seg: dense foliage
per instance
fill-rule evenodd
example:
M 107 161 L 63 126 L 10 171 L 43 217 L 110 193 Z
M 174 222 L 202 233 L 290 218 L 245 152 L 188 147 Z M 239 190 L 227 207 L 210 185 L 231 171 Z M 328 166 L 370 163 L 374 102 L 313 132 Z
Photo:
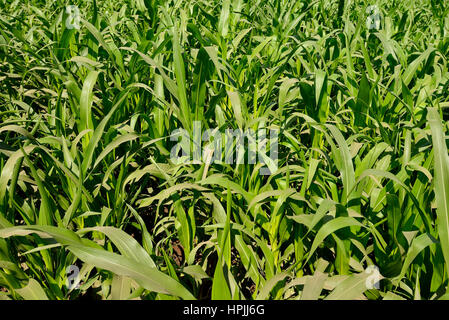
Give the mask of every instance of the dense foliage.
M 133 0 L 95 1 L 0 0 L 0 299 L 96 299 L 436 299 L 449 297 L 449 161 L 446 143 L 449 72 L 449 3 L 435 0 L 383 0 L 375 1 L 299 0 Z M 181 127 L 194 136 L 194 121 L 199 121 L 203 129 L 277 130 L 278 134 L 278 163 L 271 175 L 260 175 L 261 164 L 194 161 L 173 162 L 169 154 L 177 143 L 169 136 Z M 373 8 L 376 4 L 380 26 L 372 29 Z M 67 6 L 77 5 L 80 21 L 73 13 Z M 69 278 L 78 276 L 80 287 L 72 286 Z

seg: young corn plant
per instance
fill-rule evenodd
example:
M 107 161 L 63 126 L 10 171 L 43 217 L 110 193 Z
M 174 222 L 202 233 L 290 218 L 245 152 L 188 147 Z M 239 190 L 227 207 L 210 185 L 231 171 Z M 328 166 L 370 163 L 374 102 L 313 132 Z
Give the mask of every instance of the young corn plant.
M 449 160 L 446 140 L 449 78 L 449 6 L 445 2 L 399 0 L 393 5 L 388 1 L 287 0 L 87 1 L 0 0 L 0 237 L 0 299 L 365 299 L 445 299 L 449 297 Z M 196 137 L 208 130 L 225 137 L 226 130 L 278 133 L 264 138 L 264 161 L 248 162 L 254 150 L 235 139 L 225 148 L 224 140 L 202 139 L 199 155 Z M 182 132 L 190 138 L 181 148 L 191 151 L 181 158 L 176 132 Z

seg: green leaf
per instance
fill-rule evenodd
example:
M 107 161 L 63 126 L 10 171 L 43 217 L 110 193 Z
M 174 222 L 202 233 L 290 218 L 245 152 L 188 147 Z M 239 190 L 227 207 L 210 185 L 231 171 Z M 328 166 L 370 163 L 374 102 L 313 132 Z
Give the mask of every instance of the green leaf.
M 149 267 L 156 268 L 156 265 L 149 255 L 135 239 L 122 230 L 112 227 L 92 227 L 90 228 L 86 228 L 79 231 L 78 230 L 78 234 L 83 234 L 88 232 L 97 231 L 105 234 L 114 244 L 117 248 L 124 256 L 128 258 L 136 261 L 140 263 L 148 265 Z
M 144 264 L 120 255 L 103 250 L 92 248 L 85 246 L 68 246 L 67 248 L 75 255 L 84 262 L 96 266 L 96 267 L 108 270 L 118 275 L 132 278 L 143 287 L 148 290 L 166 294 L 170 294 L 176 296 L 189 300 L 195 300 L 194 296 L 184 287 L 172 278 L 156 269 Z
M 48 300 L 48 298 L 44 290 L 41 286 L 36 280 L 31 278 L 26 286 L 22 288 L 14 290 L 26 300 Z
M 130 296 L 131 292 L 131 285 L 132 279 L 127 277 L 115 275 L 114 274 L 111 286 L 111 296 L 112 300 L 124 300 L 128 298 Z
M 434 152 L 434 177 L 435 181 L 434 185 L 434 189 L 437 207 L 437 226 L 438 234 L 446 265 L 446 271 L 449 275 L 449 159 L 445 136 L 441 123 L 440 116 L 435 108 L 428 108 L 428 121 L 431 129 Z
M 414 238 L 406 255 L 400 274 L 396 278 L 395 276 L 394 282 L 397 283 L 404 277 L 410 265 L 417 256 L 420 253 L 427 247 L 432 244 L 438 242 L 430 235 L 426 233 L 418 236 L 419 237 Z
M 304 285 L 304 287 L 301 296 L 301 300 L 318 300 L 325 283 L 326 279 L 328 278 L 328 274 L 320 272 L 321 271 L 316 271 L 312 277 L 308 278 L 307 279 Z
M 352 226 L 356 226 L 363 227 L 363 225 L 352 217 L 338 217 L 331 220 L 323 225 L 319 230 L 313 242 L 306 261 L 307 262 L 311 257 L 317 248 L 319 244 L 323 242 L 326 237 L 338 230 L 347 227 Z
M 350 300 L 364 298 L 363 293 L 368 289 L 367 285 L 367 281 L 371 274 L 366 272 L 363 272 L 359 274 L 354 274 L 350 276 L 337 285 L 333 291 L 324 299 L 326 300 Z M 380 274 L 378 278 L 381 278 Z
M 366 121 L 367 115 L 369 111 L 370 101 L 370 84 L 365 74 L 363 72 L 360 82 L 359 90 L 358 95 L 356 101 L 354 113 L 354 125 L 359 127 L 364 126 Z

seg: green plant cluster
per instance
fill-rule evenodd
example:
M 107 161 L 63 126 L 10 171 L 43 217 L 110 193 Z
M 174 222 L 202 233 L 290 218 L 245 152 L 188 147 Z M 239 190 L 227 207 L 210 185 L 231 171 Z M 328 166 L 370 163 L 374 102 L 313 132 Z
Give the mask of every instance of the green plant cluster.
M 0 0 L 0 299 L 440 299 L 449 298 L 449 159 L 446 141 L 449 100 L 449 4 L 443 0 L 381 0 L 377 1 L 307 0 L 76 0 L 72 1 Z M 193 134 L 193 121 L 200 121 L 203 128 L 279 131 L 277 170 L 270 175 L 260 175 L 261 163 L 174 163 L 169 156 L 175 143 L 169 136 L 180 127 Z M 378 6 L 380 28 L 369 28 L 370 5 Z M 78 268 L 79 286 L 71 287 L 69 270 Z M 79 25 L 67 5 L 78 6 Z

